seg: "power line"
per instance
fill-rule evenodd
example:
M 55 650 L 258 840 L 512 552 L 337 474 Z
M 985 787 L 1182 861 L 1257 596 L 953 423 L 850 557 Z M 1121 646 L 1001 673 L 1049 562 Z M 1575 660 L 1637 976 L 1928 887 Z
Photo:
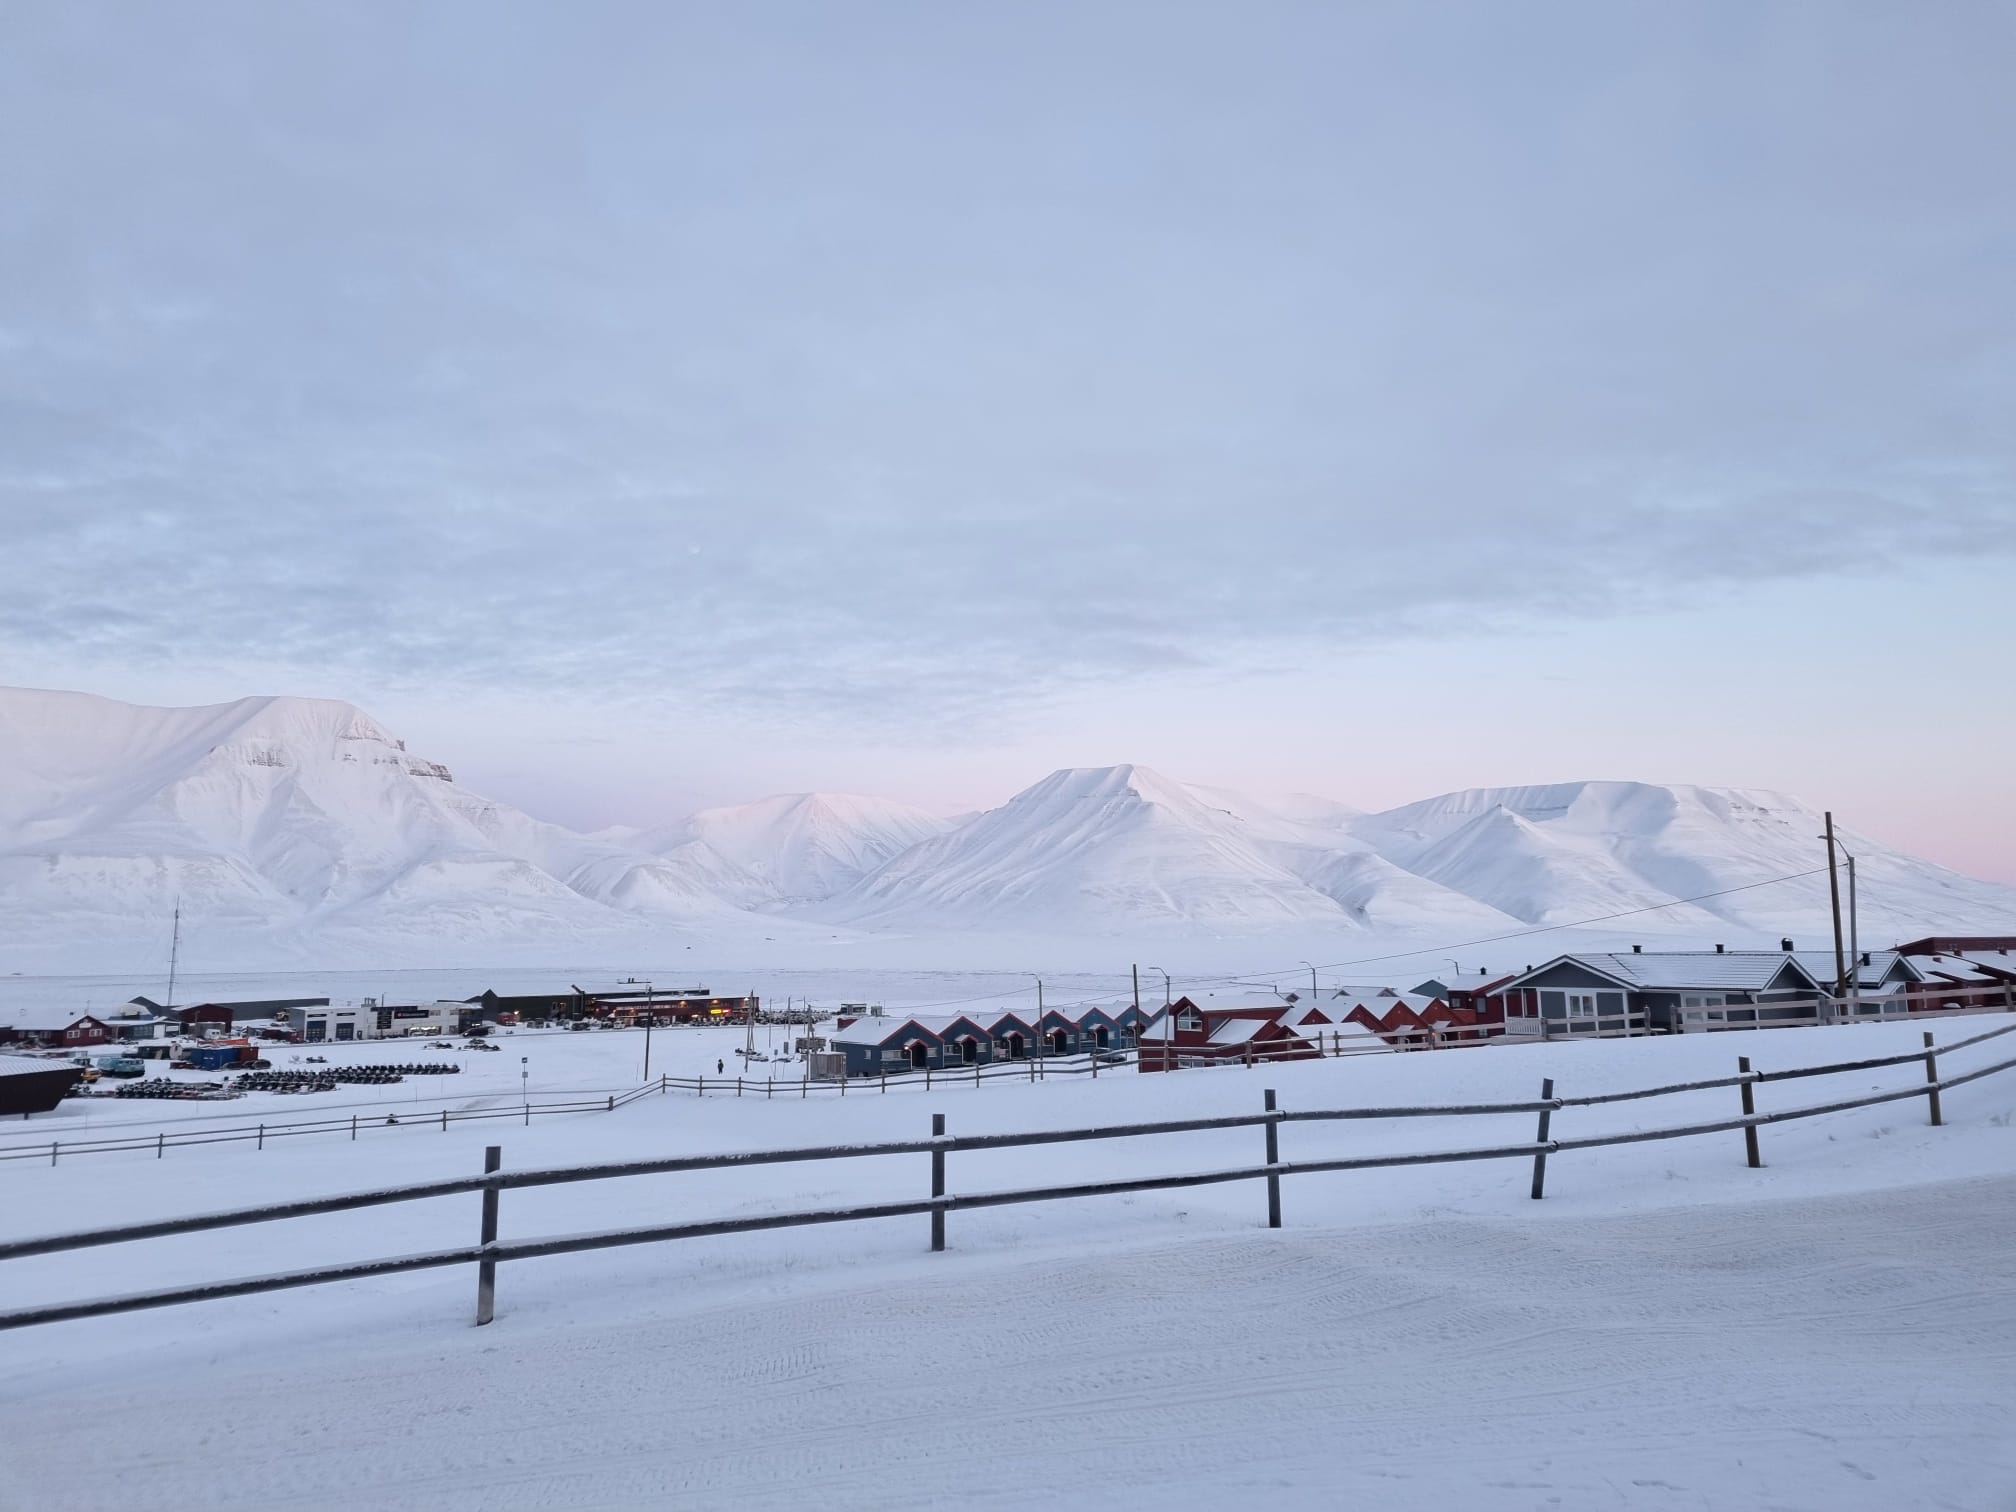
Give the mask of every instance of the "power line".
M 1828 869 L 1824 866 L 1753 883 L 1576 921 L 1425 947 L 1414 950 L 1319 964 L 1318 971 L 1405 959 L 1585 927 L 1699 902 L 1822 874 Z M 1273 977 L 1308 968 L 1301 963 L 1292 966 L 1228 976 L 1196 979 L 1202 982 L 1231 985 L 1251 985 L 1242 979 L 1254 977 Z

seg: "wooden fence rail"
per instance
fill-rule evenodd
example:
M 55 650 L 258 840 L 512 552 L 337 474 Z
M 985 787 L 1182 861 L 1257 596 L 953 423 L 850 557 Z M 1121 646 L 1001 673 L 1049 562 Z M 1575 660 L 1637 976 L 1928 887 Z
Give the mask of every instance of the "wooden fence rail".
M 1279 1226 L 1281 1180 L 1287 1176 L 1501 1159 L 1533 1159 L 1532 1198 L 1542 1198 L 1547 1157 L 1568 1151 L 1740 1131 L 1752 1142 L 1759 1127 L 1917 1097 L 1927 1097 L 1932 1123 L 1940 1124 L 1939 1092 L 2016 1068 L 2016 1056 L 1956 1075 L 1939 1077 L 1935 1058 L 2014 1032 L 2013 1023 L 1952 1044 L 1906 1055 L 1804 1068 L 1797 1075 L 1843 1074 L 1923 1060 L 1928 1081 L 1829 1102 L 1665 1128 L 1569 1138 L 1552 1137 L 1549 1120 L 1559 1109 L 1738 1085 L 1748 1097 L 1759 1083 L 1790 1079 L 1790 1073 L 1762 1073 L 1582 1098 L 1556 1097 L 1550 1079 L 1536 1101 L 1370 1109 L 1281 1110 L 1269 1090 L 1263 1110 L 1253 1114 L 972 1136 L 946 1135 L 942 1113 L 934 1115 L 930 1138 L 503 1171 L 499 1147 L 486 1150 L 484 1174 L 272 1205 L 0 1242 L 0 1261 L 89 1247 L 474 1192 L 483 1194 L 479 1241 L 471 1246 L 0 1312 L 3 1329 L 452 1265 L 473 1264 L 478 1268 L 478 1323 L 493 1317 L 496 1267 L 500 1262 L 639 1244 L 822 1224 L 929 1215 L 933 1250 L 943 1248 L 946 1215 L 984 1208 L 1260 1180 L 1267 1184 L 1269 1226 Z M 510 1241 L 497 1240 L 498 1202 L 504 1190 L 625 1177 L 770 1164 L 918 1154 L 931 1157 L 929 1197 Z M 966 1152 L 1253 1127 L 1267 1131 L 1266 1163 L 1211 1170 L 973 1193 L 947 1193 L 946 1156 Z M 1424 1117 L 1487 1117 L 1538 1112 L 1537 1136 L 1529 1141 L 1447 1150 L 1298 1161 L 1279 1159 L 1275 1135 L 1281 1123 Z

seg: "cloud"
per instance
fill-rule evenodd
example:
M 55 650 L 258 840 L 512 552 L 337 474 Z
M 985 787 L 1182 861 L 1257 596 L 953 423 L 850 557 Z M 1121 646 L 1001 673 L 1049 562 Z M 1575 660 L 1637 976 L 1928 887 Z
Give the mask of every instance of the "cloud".
M 1040 9 L 1007 17 L 888 7 L 713 14 L 648 7 L 181 8 L 171 19 L 83 4 L 16 16 L 0 81 L 0 648 L 18 669 L 55 656 L 129 666 L 282 664 L 319 683 L 653 700 L 773 721 L 931 731 L 1157 667 L 1230 668 L 1445 627 L 1601 615 L 1780 581 L 2016 550 L 2016 299 L 2005 276 L 2011 199 L 1991 192 L 2012 126 L 2007 43 L 1986 18 L 1847 7 L 1688 17 L 1563 7 L 1450 28 L 1409 10 Z

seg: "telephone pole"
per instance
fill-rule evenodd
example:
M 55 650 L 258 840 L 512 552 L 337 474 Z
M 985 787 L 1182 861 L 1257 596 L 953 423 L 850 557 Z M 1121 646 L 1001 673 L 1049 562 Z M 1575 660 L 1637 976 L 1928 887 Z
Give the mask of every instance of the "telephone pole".
M 1841 905 L 1836 856 L 1837 847 L 1832 812 L 1828 811 L 1824 814 L 1833 930 L 1834 949 L 1837 966 L 1836 991 L 1837 1000 L 1846 992 L 1847 970 L 1844 948 Z

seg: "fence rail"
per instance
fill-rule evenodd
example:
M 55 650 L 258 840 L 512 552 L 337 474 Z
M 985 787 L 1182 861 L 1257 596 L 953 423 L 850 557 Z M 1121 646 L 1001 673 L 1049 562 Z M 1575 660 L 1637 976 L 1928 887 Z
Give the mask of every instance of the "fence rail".
M 1260 1180 L 1267 1182 L 1269 1227 L 1281 1227 L 1280 1182 L 1287 1176 L 1504 1159 L 1533 1159 L 1532 1198 L 1543 1198 L 1547 1159 L 1562 1152 L 1742 1131 L 1749 1165 L 1759 1165 L 1758 1128 L 1916 1097 L 1927 1099 L 1930 1123 L 1941 1124 L 1940 1092 L 2015 1068 L 2016 1056 L 1942 1078 L 1936 1060 L 2016 1031 L 2010 1023 L 1939 1048 L 1928 1031 L 1923 1051 L 1773 1072 L 1753 1072 L 1744 1057 L 1737 1076 L 1580 1097 L 1556 1096 L 1550 1079 L 1533 1101 L 1359 1109 L 1279 1110 L 1271 1090 L 1260 1113 L 970 1136 L 946 1135 L 943 1115 L 934 1115 L 930 1138 L 503 1171 L 499 1147 L 487 1149 L 484 1174 L 249 1208 L 0 1242 L 0 1261 L 381 1205 L 481 1193 L 483 1202 L 480 1238 L 475 1245 L 0 1312 L 0 1330 L 429 1268 L 475 1263 L 479 1271 L 477 1323 L 494 1317 L 495 1267 L 501 1262 L 639 1244 L 822 1224 L 929 1215 L 932 1250 L 943 1250 L 947 1214 L 1002 1206 Z M 927 1197 L 508 1241 L 496 1238 L 499 1199 L 504 1191 L 556 1184 L 759 1165 L 920 1154 L 931 1157 L 931 1194 Z M 948 1154 L 1252 1127 L 1265 1132 L 1265 1163 L 1199 1171 L 970 1193 L 945 1192 L 945 1164 Z M 1467 1148 L 1296 1161 L 1279 1157 L 1278 1132 L 1282 1124 L 1362 1119 L 1487 1117 L 1537 1113 L 1534 1139 Z M 1561 1109 L 1732 1087 L 1742 1092 L 1744 1113 L 1739 1117 L 1647 1130 L 1564 1138 L 1551 1134 L 1551 1119 Z M 1853 1073 L 1916 1062 L 1926 1066 L 1925 1082 L 1812 1105 L 1756 1113 L 1752 1102 L 1756 1085 L 1810 1076 Z
M 509 1093 L 486 1094 L 501 1100 L 498 1106 L 485 1108 L 434 1108 L 423 1113 L 403 1112 L 404 1105 L 390 1101 L 366 1105 L 368 1110 L 337 1118 L 251 1122 L 229 1127 L 174 1131 L 157 1126 L 129 1133 L 107 1131 L 99 1136 L 0 1144 L 0 1162 L 26 1160 L 60 1163 L 62 1159 L 91 1154 L 149 1152 L 162 1159 L 169 1150 L 215 1144 L 252 1143 L 262 1150 L 267 1141 L 318 1134 L 347 1134 L 350 1140 L 389 1128 L 446 1130 L 454 1124 L 510 1118 L 528 1125 L 533 1117 L 612 1112 L 646 1096 L 682 1092 L 696 1095 L 774 1099 L 847 1094 L 849 1083 L 804 1077 L 783 1080 L 724 1074 L 690 1077 L 663 1075 L 641 1085 L 600 1096 L 553 1101 L 503 1101 Z M 964 1087 L 994 1080 L 1046 1080 L 1052 1076 L 1092 1076 L 1128 1069 L 1133 1052 L 1114 1050 L 1091 1056 L 1041 1057 L 975 1068 L 937 1069 L 852 1079 L 855 1093 Z

